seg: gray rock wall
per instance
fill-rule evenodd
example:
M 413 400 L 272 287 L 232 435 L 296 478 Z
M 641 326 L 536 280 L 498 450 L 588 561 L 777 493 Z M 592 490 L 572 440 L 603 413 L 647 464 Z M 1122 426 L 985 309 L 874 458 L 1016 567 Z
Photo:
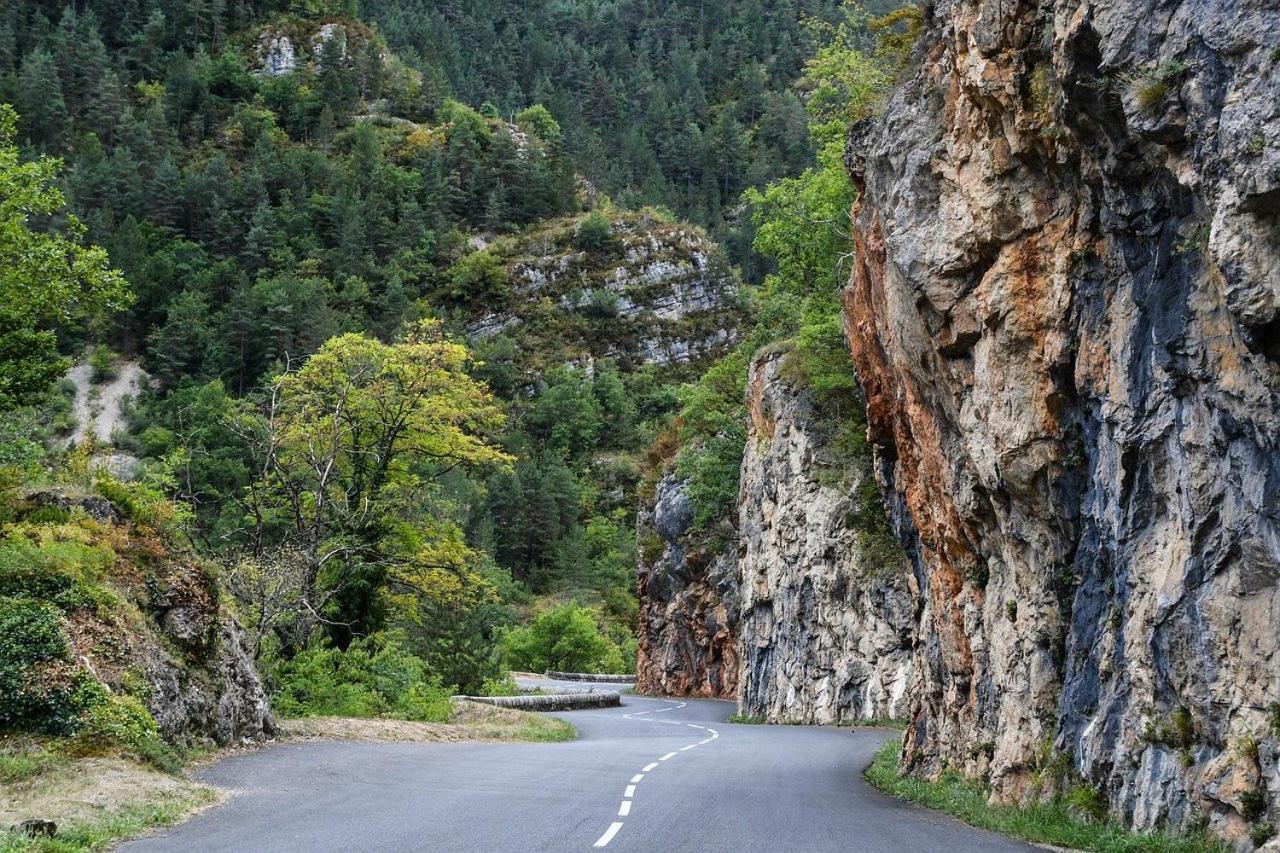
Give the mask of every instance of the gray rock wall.
M 855 227 L 856 264 L 845 299 L 847 324 L 884 484 L 921 579 L 921 677 L 904 754 L 910 767 L 928 775 L 947 765 L 990 780 L 998 799 L 1027 801 L 1065 783 L 1096 785 L 1123 820 L 1136 827 L 1209 825 L 1248 846 L 1247 833 L 1277 821 L 1280 675 L 1280 58 L 1280 8 L 1265 2 L 1166 4 L 1146 0 L 991 3 L 945 0 L 934 5 L 908 80 L 879 116 L 858 128 L 850 144 L 849 168 L 860 190 Z
M 900 552 L 883 555 L 863 546 L 858 535 L 856 496 L 864 478 L 871 476 L 870 466 L 859 460 L 835 460 L 814 428 L 817 415 L 807 395 L 783 378 L 788 353 L 768 350 L 753 361 L 748 384 L 750 431 L 743 464 L 740 512 L 740 664 L 738 700 L 741 712 L 779 722 L 827 724 L 866 718 L 900 718 L 906 715 L 915 671 L 912 648 L 915 634 L 916 586 L 909 563 Z
M 637 522 L 640 551 L 637 585 L 639 611 L 636 691 L 644 693 L 735 698 L 738 673 L 737 623 L 739 618 L 737 555 L 736 544 L 711 541 L 705 535 L 691 531 L 693 515 L 685 483 L 670 473 L 659 481 L 652 505 L 641 508 Z

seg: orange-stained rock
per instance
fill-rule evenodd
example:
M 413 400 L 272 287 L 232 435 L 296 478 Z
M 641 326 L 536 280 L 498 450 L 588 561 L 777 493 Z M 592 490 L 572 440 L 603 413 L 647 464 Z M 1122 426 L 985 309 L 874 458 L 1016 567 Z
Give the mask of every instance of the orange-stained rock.
M 893 95 L 882 114 L 854 128 L 847 163 L 861 196 L 855 209 L 854 266 L 844 298 L 847 333 L 866 400 L 869 431 L 900 536 L 918 561 L 920 689 L 913 702 L 904 760 L 927 775 L 948 766 L 991 781 L 997 799 L 1024 801 L 1054 787 L 1054 752 L 1082 779 L 1103 789 L 1120 818 L 1136 828 L 1195 825 L 1202 813 L 1222 834 L 1243 839 L 1251 827 L 1280 819 L 1280 430 L 1280 66 L 1280 9 L 1259 0 L 1180 7 L 1143 0 L 1014 3 L 944 0 L 935 5 L 916 57 L 920 70 Z M 1244 768 L 1228 746 L 1244 738 L 1257 743 Z

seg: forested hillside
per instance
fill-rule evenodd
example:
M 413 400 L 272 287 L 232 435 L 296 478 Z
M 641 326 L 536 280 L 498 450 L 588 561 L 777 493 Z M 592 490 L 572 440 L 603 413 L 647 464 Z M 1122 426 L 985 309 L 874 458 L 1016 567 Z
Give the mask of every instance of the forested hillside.
M 841 0 L 690 2 L 643 0 L 603 3 L 515 3 L 493 0 L 440 4 L 427 0 L 384 0 L 366 4 L 366 13 L 379 24 L 394 49 L 440 89 L 447 88 L 469 104 L 492 104 L 500 115 L 509 117 L 531 102 L 546 105 L 562 125 L 567 150 L 587 180 L 625 206 L 661 205 L 706 228 L 724 242 L 750 281 L 758 280 L 766 267 L 750 250 L 752 221 L 738 201 L 741 191 L 798 172 L 812 162 L 814 146 L 808 135 L 804 90 L 795 87 L 815 42 L 814 25 L 837 23 L 843 16 Z M 896 2 L 864 4 L 872 12 L 891 9 Z
M 8 341 L 41 343 L 10 358 L 2 454 L 14 518 L 27 518 L 29 494 L 45 489 L 70 502 L 105 496 L 123 516 L 161 513 L 165 537 L 185 539 L 193 560 L 210 560 L 279 708 L 427 708 L 397 695 L 348 701 L 326 668 L 408 659 L 435 689 L 501 690 L 505 668 L 630 669 L 635 665 L 635 510 L 646 450 L 686 400 L 681 386 L 739 343 L 753 304 L 730 257 L 751 254 L 713 239 L 687 216 L 733 241 L 725 222 L 754 223 L 743 194 L 814 162 L 798 77 L 837 5 L 666 4 L 659 8 L 529 5 L 420 8 L 417 4 L 97 2 L 12 4 L 0 12 L 0 101 L 14 104 L 16 123 L 3 140 L 34 201 L 7 208 L 9 234 L 61 240 L 87 254 L 46 297 L 17 280 Z M 753 195 L 760 211 L 787 202 Z M 84 365 L 45 392 L 74 361 Z

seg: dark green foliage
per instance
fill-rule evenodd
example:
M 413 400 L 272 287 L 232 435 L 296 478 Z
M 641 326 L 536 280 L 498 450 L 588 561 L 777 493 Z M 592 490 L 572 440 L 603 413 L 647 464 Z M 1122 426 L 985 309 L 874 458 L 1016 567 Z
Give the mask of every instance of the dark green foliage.
M 575 244 L 579 249 L 589 252 L 603 251 L 609 246 L 612 238 L 611 225 L 609 219 L 598 211 L 593 211 L 579 223 L 575 236 Z
M 1242 816 L 1248 821 L 1253 822 L 1258 820 L 1266 813 L 1267 801 L 1265 791 L 1257 789 L 1253 789 L 1243 793 L 1240 798 Z
M 428 672 L 445 684 L 453 686 L 460 693 L 469 695 L 484 694 L 484 683 L 500 679 L 504 672 L 496 639 L 500 629 L 515 619 L 509 608 L 499 604 L 485 603 L 469 608 L 424 613 L 420 624 L 408 626 L 406 644 L 422 659 Z
M 74 733 L 77 722 L 77 712 L 72 700 L 74 688 L 70 678 L 69 650 L 61 625 L 61 614 L 55 606 L 30 598 L 17 598 L 0 595 L 0 728 L 30 729 L 50 734 L 65 735 Z M 41 670 L 49 671 L 51 666 L 60 663 L 68 673 L 61 683 L 49 683 L 42 675 Z
M 801 100 L 788 90 L 813 49 L 802 19 L 835 20 L 841 6 L 839 0 L 811 0 L 774 4 L 743 0 L 715 3 L 678 2 L 658 5 L 637 0 L 598 5 L 513 4 L 491 0 L 473 0 L 447 8 L 428 0 L 400 0 L 367 8 L 394 47 L 429 78 L 446 78 L 461 101 L 494 104 L 500 114 L 533 126 L 527 106 L 542 103 L 556 119 L 554 134 L 592 185 L 626 206 L 660 204 L 712 230 L 729 244 L 732 257 L 751 266 L 749 221 L 725 221 L 742 188 L 800 171 L 812 156 Z
M 607 637 L 601 634 L 591 611 L 575 603 L 568 603 L 535 615 L 530 624 L 510 630 L 503 636 L 503 648 L 509 667 L 516 670 L 540 672 L 547 670 L 578 672 L 611 673 L 626 671 L 622 650 Z
M 426 722 L 447 722 L 451 716 L 450 691 L 431 675 L 423 660 L 407 651 L 402 638 L 392 634 L 376 634 L 351 643 L 346 650 L 324 647 L 309 648 L 278 667 L 273 674 L 280 687 L 272 702 L 275 710 L 285 716 L 393 717 Z

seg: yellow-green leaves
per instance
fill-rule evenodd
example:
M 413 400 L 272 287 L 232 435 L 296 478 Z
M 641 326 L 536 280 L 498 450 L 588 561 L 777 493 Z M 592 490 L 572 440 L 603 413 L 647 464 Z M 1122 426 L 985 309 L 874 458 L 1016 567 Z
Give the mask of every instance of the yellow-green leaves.
M 33 230 L 30 220 L 60 213 L 65 201 L 56 184 L 62 161 L 49 157 L 22 163 L 15 142 L 16 114 L 10 107 L 0 103 L 0 410 L 23 404 L 44 391 L 66 367 L 59 355 L 52 327 L 121 308 L 131 299 L 124 277 L 111 268 L 105 250 L 79 244 L 84 228 L 74 217 L 67 217 L 61 230 Z
M 467 374 L 469 354 L 465 346 L 444 338 L 437 324 L 422 321 L 390 345 L 357 333 L 329 339 L 298 371 L 284 374 L 272 385 L 265 411 L 256 423 L 238 428 L 258 446 L 262 476 L 248 491 L 256 540 L 293 551 L 304 564 L 300 583 L 305 625 L 313 618 L 354 635 L 371 631 L 394 619 L 416 620 L 421 604 L 467 607 L 488 599 L 492 589 L 478 571 L 479 557 L 466 543 L 453 509 L 436 481 L 456 468 L 506 467 L 513 459 L 491 441 L 505 418 L 486 387 Z

